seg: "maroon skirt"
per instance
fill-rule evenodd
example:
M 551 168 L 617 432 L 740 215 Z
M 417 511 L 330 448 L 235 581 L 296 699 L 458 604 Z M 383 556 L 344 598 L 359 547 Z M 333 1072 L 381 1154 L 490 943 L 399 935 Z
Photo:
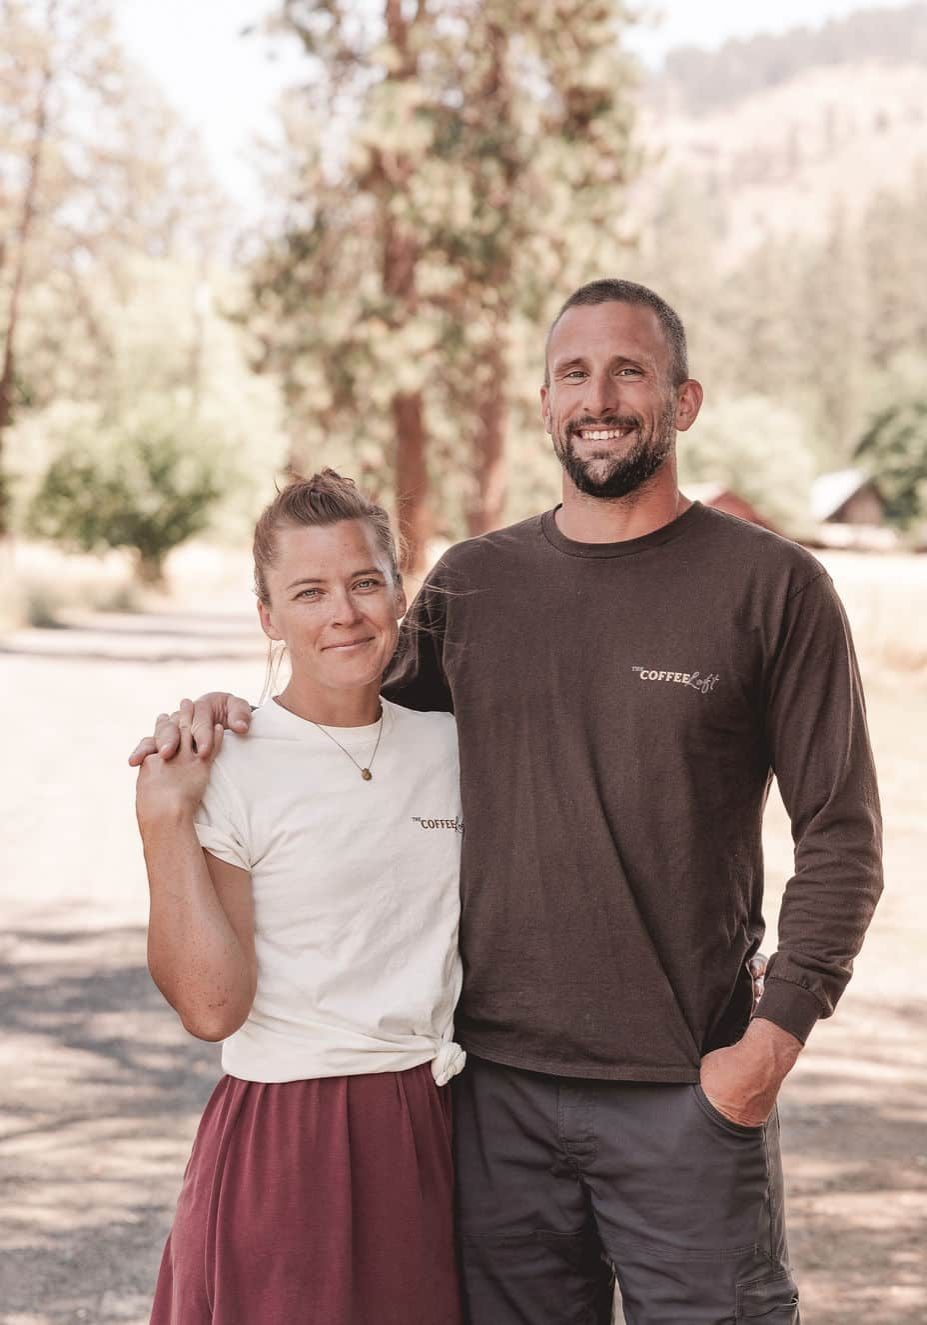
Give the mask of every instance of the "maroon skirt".
M 209 1101 L 198 1130 L 159 1275 L 150 1325 L 458 1325 L 461 1319 L 453 1235 L 450 1091 L 434 1085 L 429 1063 L 408 1071 L 266 1084 L 223 1077 Z

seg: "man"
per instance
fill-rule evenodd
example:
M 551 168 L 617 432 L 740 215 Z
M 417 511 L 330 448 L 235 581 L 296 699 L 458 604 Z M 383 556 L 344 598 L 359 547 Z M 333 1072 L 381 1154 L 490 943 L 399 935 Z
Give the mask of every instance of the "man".
M 797 1292 L 788 1266 L 775 1105 L 779 1089 L 816 1020 L 834 1011 L 881 889 L 878 801 L 858 672 L 843 611 L 823 567 L 797 545 L 687 500 L 676 487 L 675 435 L 693 425 L 703 390 L 688 374 L 685 334 L 677 315 L 652 291 L 627 281 L 602 280 L 583 287 L 568 299 L 549 332 L 541 414 L 563 469 L 563 502 L 556 510 L 449 549 L 418 596 L 387 694 L 413 707 L 453 709 L 459 726 L 464 819 L 461 941 L 465 978 L 456 1031 L 470 1058 L 455 1093 L 459 1231 L 467 1308 L 473 1325 L 565 1325 L 608 1321 L 613 1271 L 618 1277 L 627 1321 L 636 1325 L 709 1325 L 758 1316 L 769 1322 L 798 1322 Z M 796 849 L 764 991 L 752 1020 L 749 963 L 763 937 L 761 821 L 773 772 L 791 817 Z M 200 700 L 194 718 L 208 743 L 212 720 L 244 719 L 243 701 Z M 155 739 L 170 749 L 173 727 L 162 720 Z

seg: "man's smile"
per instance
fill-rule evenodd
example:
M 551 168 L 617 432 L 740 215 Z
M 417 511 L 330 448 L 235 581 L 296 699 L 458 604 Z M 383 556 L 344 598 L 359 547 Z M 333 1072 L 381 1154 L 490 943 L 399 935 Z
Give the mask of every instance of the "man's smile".
M 625 427 L 604 429 L 592 429 L 588 428 L 576 430 L 573 435 L 584 441 L 598 441 L 619 440 L 637 431 L 636 427 L 630 425 Z

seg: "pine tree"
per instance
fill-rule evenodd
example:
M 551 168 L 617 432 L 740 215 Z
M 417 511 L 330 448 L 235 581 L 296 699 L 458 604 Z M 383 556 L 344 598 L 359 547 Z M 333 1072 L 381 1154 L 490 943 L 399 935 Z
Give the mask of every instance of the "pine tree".
M 282 239 L 267 249 L 255 271 L 250 324 L 261 342 L 263 363 L 281 372 L 300 435 L 294 459 L 304 468 L 325 460 L 350 464 L 371 487 L 379 486 L 397 502 L 409 565 L 420 564 L 437 503 L 427 494 L 438 488 L 455 530 L 477 532 L 501 523 L 505 499 L 504 452 L 514 400 L 525 389 L 512 379 L 525 323 L 534 325 L 539 373 L 543 321 L 578 279 L 609 270 L 626 240 L 621 191 L 632 165 L 630 95 L 618 34 L 628 20 L 623 5 L 607 0 L 544 0 L 540 3 L 464 0 L 412 5 L 385 0 L 377 24 L 359 22 L 350 6 L 331 0 L 290 0 L 281 21 L 301 37 L 313 70 L 312 90 L 289 101 L 289 171 L 298 181 Z M 450 452 L 455 459 L 453 475 L 439 463 Z

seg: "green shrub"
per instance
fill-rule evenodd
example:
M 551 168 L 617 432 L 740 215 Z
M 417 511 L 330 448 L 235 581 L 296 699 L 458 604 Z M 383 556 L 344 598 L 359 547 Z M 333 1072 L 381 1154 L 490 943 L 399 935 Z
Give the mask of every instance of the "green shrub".
M 161 417 L 144 416 L 123 422 L 101 424 L 90 437 L 87 426 L 80 427 L 62 444 L 43 475 L 27 516 L 29 532 L 84 552 L 101 552 L 115 547 L 134 551 L 137 578 L 144 585 L 159 586 L 163 583 L 163 566 L 167 553 L 207 527 L 212 508 L 222 493 L 226 472 L 220 472 L 221 456 L 198 435 L 195 426 L 179 412 L 166 411 Z

